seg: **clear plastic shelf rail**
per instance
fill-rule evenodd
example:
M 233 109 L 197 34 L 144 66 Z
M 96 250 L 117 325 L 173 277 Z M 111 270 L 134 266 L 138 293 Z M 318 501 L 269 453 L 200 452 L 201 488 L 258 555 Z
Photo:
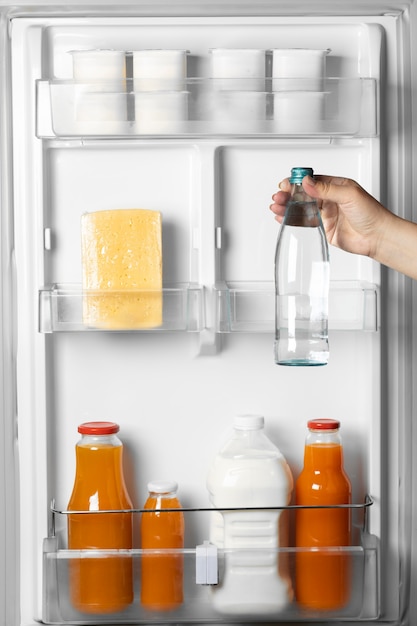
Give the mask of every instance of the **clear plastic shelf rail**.
M 367 513 L 374 500 L 367 494 L 362 503 L 314 506 L 289 505 L 284 507 L 235 507 L 216 509 L 209 507 L 186 507 L 179 509 L 147 509 L 87 511 L 69 511 L 57 508 L 53 500 L 50 511 L 50 536 L 44 540 L 43 579 L 44 610 L 43 619 L 44 623 L 79 624 L 121 624 L 170 623 L 230 622 L 271 621 L 316 621 L 321 618 L 330 621 L 352 620 L 367 621 L 377 618 L 379 609 L 379 576 L 378 539 L 368 532 Z M 192 525 L 192 516 L 208 515 L 214 511 L 224 513 L 236 511 L 252 513 L 258 510 L 285 511 L 291 516 L 299 508 L 327 509 L 338 508 L 349 508 L 352 512 L 352 544 L 348 546 L 339 546 L 320 548 L 320 552 L 348 559 L 350 563 L 350 591 L 348 603 L 338 611 L 306 610 L 298 607 L 295 599 L 280 611 L 272 614 L 223 615 L 213 607 L 212 596 L 214 589 L 222 584 L 228 559 L 246 556 L 277 559 L 284 558 L 289 560 L 291 576 L 294 581 L 294 559 L 297 551 L 313 551 L 313 548 L 299 548 L 292 546 L 275 548 L 229 549 L 219 548 L 203 538 L 195 548 L 186 548 L 179 550 L 70 550 L 60 547 L 66 545 L 66 521 L 68 515 L 98 515 L 120 513 L 136 516 L 149 513 L 180 511 L 186 516 L 191 516 L 188 524 Z M 132 558 L 135 593 L 134 601 L 124 610 L 116 613 L 99 615 L 82 613 L 72 606 L 70 596 L 70 568 L 75 559 L 84 561 L 99 558 Z M 156 558 L 179 557 L 183 564 L 183 582 L 184 600 L 180 607 L 167 611 L 151 611 L 141 606 L 140 593 L 141 560 L 146 556 Z

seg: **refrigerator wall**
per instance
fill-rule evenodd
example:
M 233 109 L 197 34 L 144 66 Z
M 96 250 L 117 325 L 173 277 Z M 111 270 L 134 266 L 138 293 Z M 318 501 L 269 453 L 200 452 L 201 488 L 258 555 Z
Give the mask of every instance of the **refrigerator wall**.
M 411 154 L 410 42 L 415 6 L 407 3 L 380 4 L 377 15 L 372 2 L 342 8 L 342 3 L 320 3 L 313 11 L 300 3 L 295 9 L 277 1 L 256 6 L 230 3 L 217 7 L 182 3 L 174 10 L 162 5 L 131 4 L 119 9 L 99 3 L 86 9 L 28 6 L 2 9 L 3 84 L 2 106 L 2 377 L 4 462 L 0 471 L 0 530 L 3 624 L 30 624 L 37 620 L 72 622 L 82 618 L 72 613 L 55 615 L 63 589 L 44 564 L 44 540 L 51 536 L 51 500 L 59 511 L 66 508 L 74 479 L 77 426 L 82 421 L 108 419 L 120 423 L 128 487 L 136 509 L 144 505 L 147 481 L 162 477 L 178 480 L 184 507 L 207 507 L 206 475 L 211 461 L 229 431 L 235 413 L 263 413 L 268 433 L 288 460 L 295 477 L 301 469 L 307 420 L 316 416 L 341 419 L 346 468 L 353 484 L 353 501 L 360 504 L 370 495 L 374 503 L 366 511 L 370 569 L 361 589 L 359 608 L 330 619 L 354 622 L 375 619 L 394 624 L 412 623 L 410 604 L 412 494 L 413 399 L 405 389 L 412 388 L 412 286 L 408 280 L 384 270 L 370 260 L 331 249 L 330 363 L 324 368 L 281 368 L 273 364 L 273 259 L 278 227 L 268 209 L 272 192 L 294 165 L 311 165 L 316 172 L 352 177 L 403 217 L 412 217 Z M 164 325 L 161 331 L 99 332 L 87 329 L 82 321 L 80 218 L 86 211 L 143 207 L 163 212 Z M 162 131 L 136 127 L 132 113 L 120 126 L 96 126 L 90 118 L 80 127 L 74 113 L 76 89 L 72 81 L 72 50 L 98 48 L 130 51 L 151 48 L 187 48 L 191 119 Z M 210 48 L 270 48 L 287 47 L 329 48 L 325 83 L 335 98 L 323 125 L 300 131 L 267 113 L 265 119 L 244 117 L 219 125 L 211 108 Z M 191 551 L 208 537 L 208 516 L 201 513 L 186 516 L 186 547 Z M 177 620 L 198 622 L 205 614 L 208 590 L 202 587 Z M 65 549 L 65 515 L 55 515 L 60 547 Z M 61 556 L 54 543 L 46 543 L 46 560 L 54 566 Z M 273 620 L 300 621 L 296 608 Z

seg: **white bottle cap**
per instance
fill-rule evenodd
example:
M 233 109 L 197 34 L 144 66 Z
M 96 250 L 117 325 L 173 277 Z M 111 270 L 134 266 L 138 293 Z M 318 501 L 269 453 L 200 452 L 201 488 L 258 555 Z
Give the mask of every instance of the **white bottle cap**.
M 155 480 L 148 483 L 147 487 L 149 492 L 158 493 L 160 494 L 176 492 L 178 488 L 178 484 L 176 481 L 162 480 Z
M 241 430 L 255 430 L 263 428 L 264 424 L 264 417 L 260 415 L 252 415 L 241 415 L 235 416 L 234 421 L 234 428 Z

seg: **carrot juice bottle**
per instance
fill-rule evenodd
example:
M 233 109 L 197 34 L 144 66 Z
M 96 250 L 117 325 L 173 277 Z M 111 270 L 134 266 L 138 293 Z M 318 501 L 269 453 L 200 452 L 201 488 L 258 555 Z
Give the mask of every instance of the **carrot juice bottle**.
M 122 466 L 122 456 L 123 446 L 117 435 L 120 426 L 111 422 L 91 422 L 82 424 L 77 428 L 82 437 L 76 446 L 76 472 L 73 490 L 68 506 L 68 511 L 92 511 L 92 513 L 68 513 L 68 546 L 70 550 L 128 550 L 132 548 L 132 504 L 125 485 Z M 69 563 L 70 585 L 70 595 L 73 606 L 82 612 L 98 614 L 111 613 L 122 610 L 133 601 L 132 556 L 122 552 L 114 555 L 91 556 L 87 554 L 79 558 L 71 558 Z M 107 511 L 118 510 L 114 513 L 95 513 L 100 510 Z
M 141 603 L 147 609 L 160 611 L 176 609 L 183 601 L 183 555 L 179 552 L 169 553 L 172 549 L 181 550 L 184 545 L 184 517 L 182 511 L 174 511 L 170 509 L 180 509 L 181 505 L 176 494 L 178 486 L 175 481 L 153 481 L 148 484 L 148 496 L 144 509 L 151 511 L 142 513 L 141 526 L 141 541 L 142 549 L 150 551 L 142 555 L 141 574 Z
M 317 419 L 308 421 L 309 432 L 305 443 L 304 466 L 296 482 L 295 496 L 297 505 L 331 506 L 327 508 L 301 508 L 296 510 L 296 599 L 301 607 L 318 610 L 335 610 L 345 605 L 349 599 L 350 576 L 349 556 L 336 548 L 350 545 L 351 525 L 349 507 L 337 507 L 333 505 L 351 504 L 351 485 L 343 467 L 343 452 L 339 430 L 340 422 L 332 419 Z

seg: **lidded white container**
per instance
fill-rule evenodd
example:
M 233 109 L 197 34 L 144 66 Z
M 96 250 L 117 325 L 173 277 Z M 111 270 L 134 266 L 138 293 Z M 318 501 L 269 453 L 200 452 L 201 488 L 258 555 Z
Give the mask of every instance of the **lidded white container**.
M 73 50 L 71 53 L 73 60 L 73 77 L 75 81 L 93 83 L 104 83 L 113 80 L 116 86 L 120 82 L 126 78 L 125 59 L 125 52 L 120 50 L 100 49 L 93 49 L 91 50 Z M 100 90 L 105 90 L 102 86 Z
M 132 52 L 133 62 L 134 91 L 184 91 L 187 72 L 187 50 L 165 49 L 147 49 L 145 50 L 137 50 Z
M 326 58 L 331 49 L 288 48 L 289 49 L 272 49 L 272 65 L 273 91 L 287 90 L 292 91 L 323 91 L 323 83 L 326 73 Z
M 211 76 L 214 80 L 215 88 L 226 90 L 249 91 L 265 91 L 266 55 L 266 51 L 262 49 L 213 48 L 209 50 L 210 56 Z
M 223 573 L 218 585 L 212 588 L 214 607 L 224 614 L 263 614 L 274 613 L 285 608 L 292 599 L 293 592 L 285 554 L 279 552 L 279 548 L 288 547 L 288 521 L 282 509 L 266 510 L 261 507 L 286 507 L 290 502 L 294 479 L 285 458 L 264 432 L 264 417 L 257 415 L 243 415 L 235 417 L 233 434 L 214 459 L 208 474 L 207 483 L 211 505 L 217 509 L 260 507 L 253 510 L 212 511 L 210 526 L 210 541 L 225 551 Z

